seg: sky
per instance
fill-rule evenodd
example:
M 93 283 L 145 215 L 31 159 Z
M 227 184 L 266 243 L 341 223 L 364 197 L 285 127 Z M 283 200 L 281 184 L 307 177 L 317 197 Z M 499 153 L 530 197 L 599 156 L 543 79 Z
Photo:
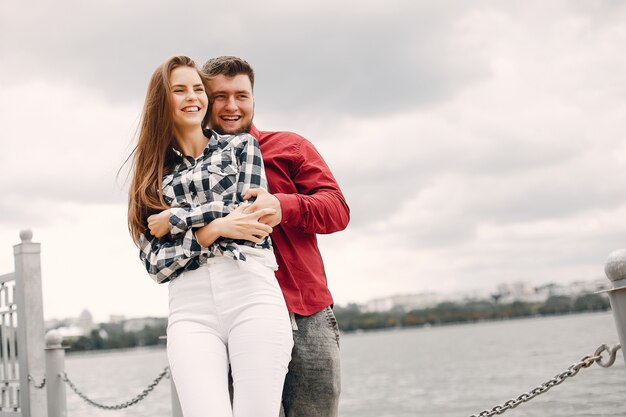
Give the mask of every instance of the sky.
M 335 303 L 364 302 L 376 297 L 405 293 L 492 290 L 502 282 L 527 281 L 536 285 L 601 278 L 608 253 L 626 246 L 626 24 L 626 3 L 618 1 L 386 1 L 247 1 L 229 2 L 136 0 L 29 2 L 6 0 L 0 2 L 0 144 L 0 275 L 13 270 L 13 245 L 19 243 L 19 230 L 30 229 L 41 248 L 45 319 L 76 316 L 86 308 L 101 322 L 113 314 L 135 317 L 167 315 L 167 285 L 156 285 L 144 270 L 126 226 L 127 171 L 119 171 L 134 145 L 149 76 L 169 55 L 188 54 L 200 65 L 213 56 L 234 55 L 245 58 L 255 68 L 255 123 L 260 130 L 289 130 L 303 135 L 317 147 L 334 173 L 351 208 L 351 223 L 345 231 L 318 237 Z

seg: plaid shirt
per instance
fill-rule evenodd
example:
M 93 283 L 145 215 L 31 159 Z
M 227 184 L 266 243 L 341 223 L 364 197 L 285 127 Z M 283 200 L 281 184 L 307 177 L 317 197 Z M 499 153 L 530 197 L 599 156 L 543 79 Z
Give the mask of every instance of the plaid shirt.
M 158 283 L 164 283 L 178 276 L 185 270 L 195 270 L 208 258 L 218 256 L 229 256 L 236 260 L 246 260 L 246 255 L 240 250 L 240 245 L 266 249 L 271 249 L 270 240 L 267 236 L 260 245 L 249 241 L 220 238 L 208 248 L 202 247 L 195 238 L 194 229 L 205 225 L 214 219 L 224 217 L 239 204 L 243 202 L 243 196 L 249 188 L 268 188 L 258 142 L 252 135 L 244 134 L 231 136 L 218 134 L 210 130 L 206 130 L 205 135 L 209 136 L 209 141 L 201 156 L 196 159 L 174 150 L 180 158 L 172 173 L 163 177 L 162 191 L 165 202 L 172 207 L 170 211 L 170 234 L 160 239 L 151 235 L 148 230 L 139 238 L 140 257 L 151 277 Z

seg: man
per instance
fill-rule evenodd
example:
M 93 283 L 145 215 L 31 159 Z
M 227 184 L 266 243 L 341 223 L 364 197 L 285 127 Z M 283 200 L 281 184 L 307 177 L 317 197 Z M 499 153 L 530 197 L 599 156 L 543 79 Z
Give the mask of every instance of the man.
M 263 217 L 261 221 L 274 227 L 272 237 L 279 268 L 276 275 L 292 318 L 295 343 L 283 392 L 283 406 L 286 417 L 326 417 L 337 416 L 340 382 L 339 334 L 336 320 L 332 310 L 333 300 L 328 287 L 322 259 L 317 244 L 316 233 L 325 234 L 343 230 L 349 222 L 349 209 L 340 188 L 325 162 L 311 143 L 299 135 L 289 132 L 261 132 L 252 124 L 254 113 L 253 87 L 254 83 L 254 71 L 246 61 L 235 57 L 219 57 L 207 61 L 202 70 L 209 77 L 210 127 L 221 134 L 249 133 L 258 139 L 265 166 L 270 192 L 257 189 L 249 191 L 245 198 L 257 197 L 248 211 L 270 208 L 276 209 L 276 214 Z

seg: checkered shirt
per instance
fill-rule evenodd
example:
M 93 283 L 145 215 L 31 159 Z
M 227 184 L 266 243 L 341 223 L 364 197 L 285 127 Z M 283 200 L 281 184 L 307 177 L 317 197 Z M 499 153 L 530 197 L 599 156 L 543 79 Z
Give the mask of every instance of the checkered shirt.
M 170 206 L 170 234 L 160 239 L 152 236 L 148 229 L 139 239 L 140 257 L 151 277 L 158 283 L 164 283 L 180 275 L 183 271 L 196 269 L 209 258 L 217 256 L 227 256 L 237 260 L 246 261 L 246 256 L 240 249 L 240 245 L 269 249 L 272 245 L 268 236 L 260 245 L 249 241 L 220 238 L 207 248 L 201 246 L 196 239 L 194 229 L 204 226 L 214 219 L 224 217 L 241 203 L 247 190 L 251 188 L 267 188 L 267 182 L 258 142 L 254 137 L 248 134 L 230 135 L 220 135 L 207 129 L 204 134 L 209 137 L 209 141 L 201 156 L 196 159 L 174 150 L 180 159 L 172 173 L 164 176 L 162 190 L 165 202 Z

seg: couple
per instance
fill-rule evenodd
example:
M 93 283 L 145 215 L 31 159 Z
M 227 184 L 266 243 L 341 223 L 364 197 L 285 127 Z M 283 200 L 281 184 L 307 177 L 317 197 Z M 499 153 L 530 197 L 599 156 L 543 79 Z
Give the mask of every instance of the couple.
M 178 56 L 166 60 L 155 70 L 149 84 L 133 161 L 133 175 L 129 197 L 129 227 L 149 274 L 159 283 L 169 282 L 168 359 L 185 417 L 277 417 L 282 403 L 286 417 L 336 416 L 340 389 L 339 358 L 339 335 L 315 234 L 344 230 L 349 220 L 349 209 L 333 174 L 310 142 L 291 132 L 261 132 L 252 124 L 254 73 L 248 62 L 232 56 L 209 59 L 200 72 L 190 57 Z M 228 382 L 229 367 L 232 374 L 233 396 L 231 405 Z

